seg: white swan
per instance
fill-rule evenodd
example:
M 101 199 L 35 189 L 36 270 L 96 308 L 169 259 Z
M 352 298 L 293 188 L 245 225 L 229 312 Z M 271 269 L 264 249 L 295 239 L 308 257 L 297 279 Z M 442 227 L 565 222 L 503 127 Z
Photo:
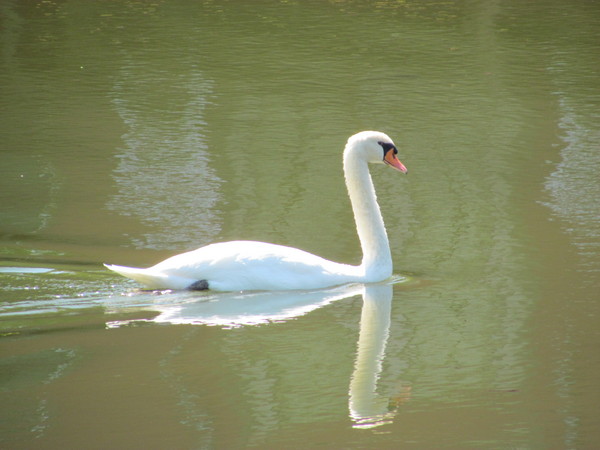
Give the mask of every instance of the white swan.
M 343 156 L 343 165 L 347 189 L 352 205 L 358 234 L 363 253 L 362 263 L 358 266 L 336 263 L 298 249 L 269 243 L 250 241 L 235 241 L 211 244 L 192 251 L 173 256 L 147 269 L 134 268 L 104 264 L 107 268 L 136 281 L 151 289 L 208 289 L 219 291 L 317 289 L 352 282 L 378 282 L 386 279 L 392 275 L 392 260 L 387 236 L 368 168 L 368 163 L 385 163 L 405 174 L 407 170 L 397 157 L 397 150 L 391 139 L 384 132 L 364 131 L 349 137 Z

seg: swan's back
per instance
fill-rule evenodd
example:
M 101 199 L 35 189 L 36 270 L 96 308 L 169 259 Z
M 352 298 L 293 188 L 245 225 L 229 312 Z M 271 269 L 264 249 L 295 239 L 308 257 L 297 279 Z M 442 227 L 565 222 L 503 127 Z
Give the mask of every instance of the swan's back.
M 336 263 L 298 249 L 269 243 L 250 241 L 231 241 L 222 243 L 211 244 L 202 248 L 173 256 L 147 269 L 138 269 L 119 266 L 106 266 L 111 270 L 133 279 L 152 289 L 185 289 L 198 282 L 198 273 L 206 283 L 206 288 L 218 291 L 315 289 L 353 281 L 357 275 L 357 267 Z

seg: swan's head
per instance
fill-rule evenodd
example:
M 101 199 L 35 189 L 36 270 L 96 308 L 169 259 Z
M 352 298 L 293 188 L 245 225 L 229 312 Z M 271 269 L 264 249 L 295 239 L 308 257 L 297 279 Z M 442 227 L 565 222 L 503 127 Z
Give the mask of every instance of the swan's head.
M 351 136 L 348 140 L 346 151 L 354 153 L 359 157 L 364 159 L 369 163 L 384 163 L 389 165 L 393 168 L 405 174 L 407 173 L 407 169 L 397 157 L 398 151 L 392 140 L 385 133 L 373 131 L 363 131 Z

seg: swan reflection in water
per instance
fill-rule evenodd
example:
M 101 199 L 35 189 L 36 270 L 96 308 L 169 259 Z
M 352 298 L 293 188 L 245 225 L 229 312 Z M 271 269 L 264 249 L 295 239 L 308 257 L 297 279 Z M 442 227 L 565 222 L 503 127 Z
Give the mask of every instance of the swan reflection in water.
M 275 291 L 240 293 L 223 293 L 205 296 L 201 301 L 196 300 L 171 305 L 152 307 L 160 313 L 150 321 L 158 323 L 206 325 L 226 327 L 236 327 L 285 321 L 302 316 L 331 302 L 359 295 L 363 297 L 363 302 L 354 368 L 349 385 L 349 414 L 355 428 L 371 428 L 391 423 L 400 404 L 410 399 L 410 387 L 404 385 L 392 398 L 378 394 L 377 387 L 385 355 L 386 346 L 389 334 L 393 286 L 390 282 L 377 284 L 353 284 L 327 289 L 303 291 Z M 108 326 L 117 327 L 127 322 L 111 322 Z
M 410 399 L 410 387 L 406 385 L 402 387 L 400 392 L 393 398 L 382 396 L 377 393 L 377 385 L 385 355 L 385 351 L 389 333 L 393 292 L 392 284 L 371 284 L 364 286 L 360 328 L 354 370 L 351 378 L 349 392 L 349 404 L 350 416 L 354 423 L 354 428 L 371 428 L 391 423 L 400 404 Z
M 355 284 L 328 289 L 297 291 L 260 291 L 254 292 L 220 293 L 208 297 L 203 301 L 167 306 L 160 309 L 160 314 L 152 320 L 157 323 L 214 325 L 225 327 L 235 327 L 249 325 L 254 325 L 285 321 L 302 316 L 334 301 L 358 295 L 362 292 L 362 285 Z

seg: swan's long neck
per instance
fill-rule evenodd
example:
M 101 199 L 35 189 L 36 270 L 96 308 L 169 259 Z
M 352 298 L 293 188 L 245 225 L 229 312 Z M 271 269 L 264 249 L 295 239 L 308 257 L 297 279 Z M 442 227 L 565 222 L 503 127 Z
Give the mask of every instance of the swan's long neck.
M 392 261 L 389 243 L 382 216 L 378 205 L 375 191 L 368 167 L 368 163 L 363 159 L 359 157 L 356 147 L 349 143 L 344 152 L 344 171 L 347 189 L 351 202 L 359 238 L 363 254 L 363 258 L 361 266 L 364 271 L 365 281 L 380 281 L 392 275 Z

